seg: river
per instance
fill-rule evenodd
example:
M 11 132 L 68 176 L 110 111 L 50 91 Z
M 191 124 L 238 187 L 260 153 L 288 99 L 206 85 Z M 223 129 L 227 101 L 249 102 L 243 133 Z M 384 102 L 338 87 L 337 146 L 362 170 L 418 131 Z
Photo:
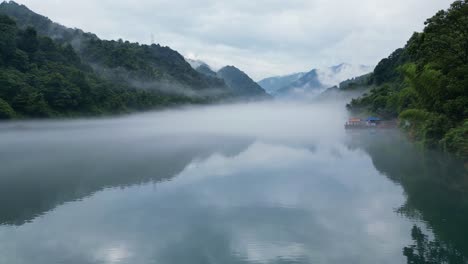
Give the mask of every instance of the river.
M 0 263 L 16 264 L 87 263 L 162 263 L 166 264 L 249 263 L 468 263 L 468 180 L 462 164 L 442 155 L 422 151 L 396 130 L 346 132 L 342 127 L 348 115 L 340 104 L 300 104 L 272 102 L 189 108 L 111 118 L 52 121 L 27 121 L 0 123 Z

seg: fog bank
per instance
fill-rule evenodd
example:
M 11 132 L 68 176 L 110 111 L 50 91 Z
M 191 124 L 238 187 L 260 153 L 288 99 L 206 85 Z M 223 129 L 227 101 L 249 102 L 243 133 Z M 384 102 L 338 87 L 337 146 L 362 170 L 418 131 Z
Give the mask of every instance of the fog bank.
M 291 143 L 310 143 L 319 142 L 323 143 L 340 140 L 344 135 L 343 125 L 347 115 L 343 103 L 306 103 L 270 101 L 264 102 L 196 107 L 191 107 L 110 118 L 48 121 L 22 121 L 0 124 L 0 132 L 3 138 L 7 137 L 12 141 L 27 138 L 29 133 L 33 133 L 35 137 L 54 140 L 60 139 L 77 141 L 90 139 L 97 140 L 113 140 L 117 143 L 121 140 L 141 139 L 158 135 L 165 135 L 191 137 L 214 135 L 224 136 L 243 137 L 266 141 L 281 141 Z

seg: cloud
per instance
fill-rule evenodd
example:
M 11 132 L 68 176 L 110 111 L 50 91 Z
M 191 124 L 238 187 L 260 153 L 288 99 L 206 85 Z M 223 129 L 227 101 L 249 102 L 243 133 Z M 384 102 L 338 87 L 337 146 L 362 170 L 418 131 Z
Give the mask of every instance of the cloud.
M 149 44 L 152 33 L 158 43 L 172 47 L 185 55 L 189 54 L 210 64 L 216 68 L 225 65 L 235 65 L 241 68 L 255 79 L 298 71 L 303 71 L 315 67 L 323 67 L 344 62 L 359 64 L 375 64 L 382 58 L 387 56 L 395 49 L 403 46 L 413 32 L 422 30 L 424 21 L 438 10 L 448 8 L 452 0 L 433 0 L 429 2 L 422 0 L 345 0 L 339 1 L 317 0 L 293 0 L 289 1 L 271 0 L 250 1 L 246 0 L 230 1 L 204 0 L 197 1 L 187 0 L 174 1 L 158 0 L 141 0 L 137 2 L 126 0 L 104 0 L 100 1 L 86 0 L 17 0 L 49 18 L 70 27 L 76 27 L 98 34 L 101 38 L 112 39 L 122 38 Z

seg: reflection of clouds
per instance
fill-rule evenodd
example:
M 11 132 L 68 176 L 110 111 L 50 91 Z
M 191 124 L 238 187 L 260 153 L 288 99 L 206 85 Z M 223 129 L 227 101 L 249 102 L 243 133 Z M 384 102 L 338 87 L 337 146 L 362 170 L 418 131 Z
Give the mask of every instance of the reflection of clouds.
M 307 254 L 307 250 L 305 249 L 304 245 L 298 243 L 292 242 L 283 242 L 271 243 L 271 241 L 258 241 L 253 238 L 250 241 L 249 238 L 244 238 L 240 241 L 239 241 L 233 245 L 235 251 L 242 252 L 244 253 L 247 260 L 252 263 L 266 263 L 279 259 L 296 260 Z
M 123 243 L 119 243 L 121 244 L 112 245 L 99 248 L 95 254 L 95 259 L 97 263 L 106 263 L 110 264 L 119 263 L 128 259 L 131 257 L 131 253 L 127 247 Z
M 157 261 L 164 263 L 181 263 L 195 257 L 194 263 L 282 263 L 293 262 L 306 263 L 313 259 L 315 263 L 403 263 L 401 248 L 410 242 L 408 236 L 411 225 L 392 212 L 404 199 L 399 188 L 376 172 L 368 156 L 361 152 L 351 151 L 342 146 L 332 146 L 318 145 L 314 150 L 257 142 L 239 154 L 229 157 L 217 154 L 193 162 L 171 181 L 152 186 L 148 185 L 117 189 L 107 189 L 81 201 L 63 205 L 32 222 L 14 229 L 10 227 L 0 227 L 0 251 L 7 263 L 16 257 L 8 251 L 1 252 L 1 248 L 28 250 L 46 256 L 35 263 L 51 263 L 63 252 L 72 259 L 83 259 L 82 263 L 145 263 Z M 19 263 L 28 263 L 33 259 L 31 255 L 22 254 L 17 258 Z M 47 238 L 48 243 L 40 244 L 29 242 L 32 238 L 39 240 Z
M 304 210 L 309 213 L 303 216 L 315 223 L 312 229 L 323 235 L 323 241 L 318 241 L 306 236 L 302 244 L 310 246 L 305 250 L 307 258 L 314 259 L 314 247 L 319 247 L 317 243 L 323 243 L 320 255 L 327 255 L 326 263 L 333 261 L 333 255 L 349 255 L 361 260 L 373 259 L 356 248 L 364 248 L 379 253 L 374 255 L 387 256 L 392 253 L 391 259 L 401 259 L 400 253 L 403 241 L 408 241 L 409 225 L 395 225 L 395 223 L 405 222 L 393 213 L 392 209 L 404 201 L 401 190 L 376 172 L 369 157 L 362 153 L 334 147 L 330 149 L 322 147 L 313 153 L 302 149 L 294 149 L 283 146 L 274 146 L 256 143 L 238 156 L 232 159 L 226 159 L 222 157 L 213 157 L 182 172 L 178 180 L 182 182 L 196 179 L 202 182 L 211 176 L 224 175 L 234 179 L 238 177 L 241 186 L 236 186 L 220 191 L 215 188 L 206 188 L 202 186 L 197 198 L 200 202 L 221 208 L 240 207 L 250 206 L 253 200 L 259 206 L 283 207 Z M 258 229 L 237 225 L 232 237 L 245 233 L 250 234 L 248 241 L 241 240 L 236 244 L 257 245 L 258 250 L 248 248 L 244 250 L 246 255 L 254 255 L 252 251 L 256 252 L 256 261 L 263 252 L 263 259 L 271 260 L 276 258 L 275 254 L 266 254 L 261 245 L 269 248 L 268 242 L 286 239 L 283 243 L 296 244 L 295 237 L 274 237 L 275 230 L 268 230 L 263 233 Z M 262 174 L 255 177 L 256 181 L 241 175 L 254 169 Z M 216 169 L 210 174 L 210 169 L 219 167 L 230 168 L 229 173 L 217 174 Z M 238 194 L 239 189 L 242 189 L 242 195 Z M 230 181 L 235 186 L 237 181 Z M 197 167 L 196 172 L 190 169 Z M 197 178 L 203 174 L 205 178 Z M 250 222 L 249 225 L 258 226 Z
M 173 180 L 184 184 L 195 181 L 199 181 L 208 177 L 219 176 L 226 176 L 242 172 L 247 172 L 253 170 L 273 170 L 289 168 L 303 163 L 310 153 L 306 150 L 302 149 L 298 150 L 279 145 L 271 145 L 263 143 L 257 143 L 240 154 L 233 157 L 228 157 L 221 155 L 214 155 L 206 159 L 193 162 Z

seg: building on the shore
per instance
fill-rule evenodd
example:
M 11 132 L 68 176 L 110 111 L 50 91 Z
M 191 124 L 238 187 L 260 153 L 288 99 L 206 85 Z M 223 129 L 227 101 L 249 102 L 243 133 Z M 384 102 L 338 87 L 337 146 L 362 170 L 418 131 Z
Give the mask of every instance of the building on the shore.
M 369 126 L 378 126 L 376 125 L 380 124 L 381 120 L 380 118 L 374 117 L 368 117 L 366 120 L 366 124 Z
M 364 126 L 365 124 L 362 119 L 358 118 L 351 118 L 346 122 L 345 127 L 348 128 L 355 128 Z

